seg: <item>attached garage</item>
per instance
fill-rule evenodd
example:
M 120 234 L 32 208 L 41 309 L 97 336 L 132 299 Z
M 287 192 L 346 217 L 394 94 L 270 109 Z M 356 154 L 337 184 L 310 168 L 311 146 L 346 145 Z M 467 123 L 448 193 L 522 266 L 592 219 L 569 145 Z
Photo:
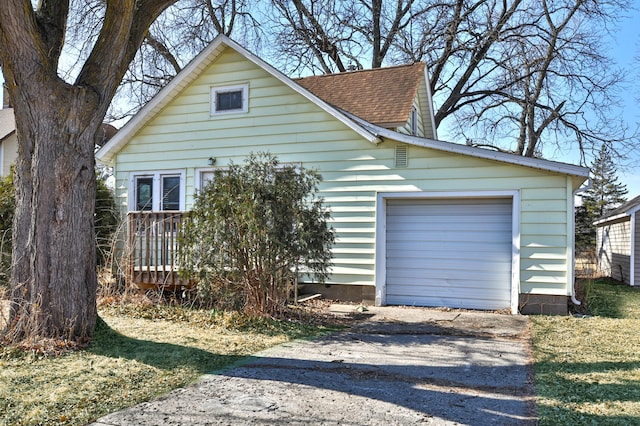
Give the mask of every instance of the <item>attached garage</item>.
M 507 309 L 513 307 L 512 275 L 514 254 L 513 197 L 505 197 L 385 198 L 385 256 L 385 304 L 480 309 Z

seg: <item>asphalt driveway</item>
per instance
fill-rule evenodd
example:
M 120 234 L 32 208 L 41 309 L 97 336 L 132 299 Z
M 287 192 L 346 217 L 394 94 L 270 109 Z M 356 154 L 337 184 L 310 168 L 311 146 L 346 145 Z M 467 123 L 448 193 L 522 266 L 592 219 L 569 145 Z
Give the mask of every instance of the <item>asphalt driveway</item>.
M 197 384 L 171 393 L 159 399 L 101 418 L 95 425 L 275 425 L 398 425 L 417 424 L 452 425 L 536 425 L 536 419 L 528 318 L 503 314 L 411 308 L 384 307 L 370 309 L 371 318 L 346 331 L 312 341 L 296 341 L 267 350 L 230 369 L 206 376 Z M 336 310 L 348 311 L 354 307 L 336 306 Z

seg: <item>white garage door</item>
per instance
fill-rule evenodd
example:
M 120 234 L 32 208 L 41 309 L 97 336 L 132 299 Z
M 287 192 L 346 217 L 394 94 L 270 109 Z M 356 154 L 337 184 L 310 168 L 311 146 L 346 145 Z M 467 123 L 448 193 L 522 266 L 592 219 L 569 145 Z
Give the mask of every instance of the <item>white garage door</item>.
M 512 199 L 487 199 L 388 199 L 386 223 L 386 304 L 481 309 L 502 309 L 510 307 L 512 250 Z

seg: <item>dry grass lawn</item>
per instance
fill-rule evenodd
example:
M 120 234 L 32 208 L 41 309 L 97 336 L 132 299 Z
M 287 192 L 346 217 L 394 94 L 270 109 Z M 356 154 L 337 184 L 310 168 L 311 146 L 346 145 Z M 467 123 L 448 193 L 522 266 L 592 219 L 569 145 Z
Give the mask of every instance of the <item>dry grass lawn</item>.
M 640 424 L 640 290 L 605 280 L 587 282 L 588 308 L 592 316 L 580 317 L 555 317 L 531 316 L 533 327 L 536 380 L 540 425 L 597 425 L 625 425 Z
M 203 374 L 227 366 L 241 358 L 271 346 L 296 338 L 315 335 L 328 331 L 326 327 L 305 325 L 295 321 L 249 320 L 243 316 L 178 308 L 140 307 L 103 308 L 94 340 L 87 350 L 56 357 L 41 356 L 0 348 L 0 425 L 83 425 L 109 413 L 141 402 L 196 381 Z

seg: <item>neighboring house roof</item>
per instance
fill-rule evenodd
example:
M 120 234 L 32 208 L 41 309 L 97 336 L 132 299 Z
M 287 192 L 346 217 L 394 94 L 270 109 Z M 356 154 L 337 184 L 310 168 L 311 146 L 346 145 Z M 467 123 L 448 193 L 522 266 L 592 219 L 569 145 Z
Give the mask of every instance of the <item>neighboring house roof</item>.
M 640 196 L 638 196 L 624 203 L 617 208 L 610 211 L 605 215 L 594 223 L 596 225 L 600 225 L 627 217 L 639 210 L 640 210 Z
M 98 146 L 102 147 L 106 143 L 118 132 L 118 129 L 112 125 L 107 123 L 103 123 L 100 129 L 99 140 L 96 142 Z
M 420 84 L 425 78 L 425 71 L 426 67 L 424 63 L 416 63 L 411 65 L 407 65 L 313 76 L 293 80 L 320 98 L 332 105 L 359 117 L 370 123 L 389 128 L 402 126 L 409 120 L 411 112 Z
M 353 130 L 371 143 L 379 143 L 385 138 L 413 145 L 480 158 L 490 159 L 510 164 L 530 167 L 542 170 L 561 173 L 578 177 L 579 184 L 588 176 L 589 170 L 583 167 L 568 164 L 498 152 L 470 146 L 412 136 L 393 131 L 357 116 L 354 112 L 332 105 L 330 101 L 322 98 L 303 86 L 300 80 L 294 81 L 226 36 L 219 35 L 130 120 L 116 135 L 97 152 L 96 157 L 99 161 L 112 162 L 115 156 L 129 141 L 141 129 L 175 98 L 192 82 L 204 72 L 226 48 L 230 48 L 258 66 Z M 388 68 L 389 72 L 398 71 L 412 76 L 412 83 L 408 86 L 413 88 L 419 70 L 426 81 L 424 64 L 415 64 L 409 66 Z M 354 72 L 358 80 L 366 80 L 367 72 Z M 400 83 L 399 79 L 385 75 L 386 81 Z M 360 97 L 373 106 L 378 107 L 371 99 Z M 354 77 L 347 74 L 344 81 Z M 324 96 L 330 97 L 328 93 L 322 92 Z M 379 71 L 373 71 L 370 75 L 374 75 Z M 433 114 L 428 107 L 428 114 Z M 316 81 L 322 81 L 322 76 Z M 319 84 L 317 89 L 320 93 Z
M 13 108 L 8 108 L 6 109 L 0 109 L 0 141 L 4 140 L 7 137 L 15 132 L 16 128 L 14 112 Z

